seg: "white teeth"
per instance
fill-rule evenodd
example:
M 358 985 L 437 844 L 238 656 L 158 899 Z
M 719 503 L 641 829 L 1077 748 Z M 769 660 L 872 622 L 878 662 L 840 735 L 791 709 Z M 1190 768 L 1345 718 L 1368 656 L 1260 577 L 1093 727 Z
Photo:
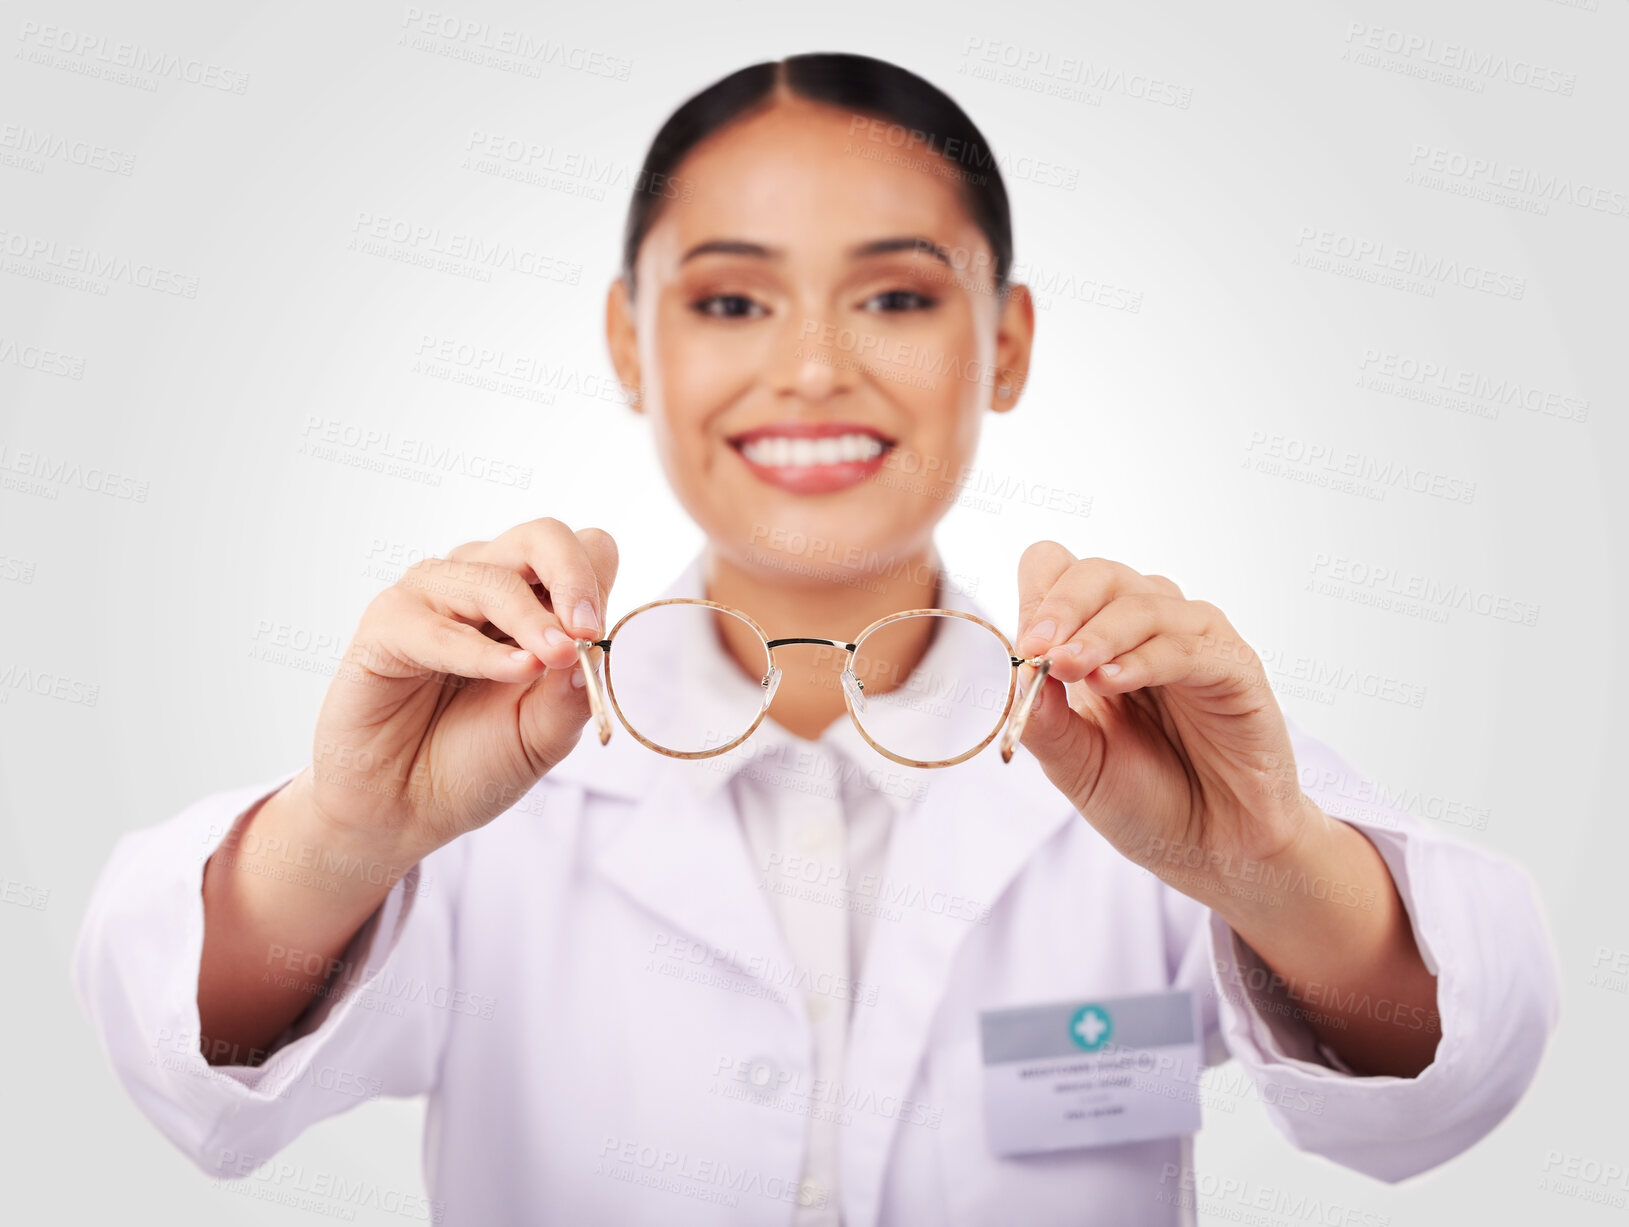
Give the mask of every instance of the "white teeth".
M 815 439 L 780 436 L 762 437 L 741 446 L 742 454 L 754 463 L 770 467 L 807 467 L 873 459 L 885 450 L 885 445 L 873 435 L 850 433 L 839 436 L 828 436 Z

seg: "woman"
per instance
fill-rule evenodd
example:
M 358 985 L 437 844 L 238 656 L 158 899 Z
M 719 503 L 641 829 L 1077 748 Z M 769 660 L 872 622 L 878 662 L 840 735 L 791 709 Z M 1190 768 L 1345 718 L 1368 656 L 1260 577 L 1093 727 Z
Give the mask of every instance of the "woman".
M 810 54 L 735 72 L 683 104 L 653 141 L 629 215 L 622 272 L 607 296 L 607 337 L 616 371 L 651 426 L 668 480 L 709 541 L 662 597 L 710 600 L 746 615 L 668 605 L 630 619 L 604 647 L 618 552 L 609 534 L 543 518 L 416 565 L 369 605 L 319 713 L 312 763 L 281 778 L 213 796 L 118 845 L 93 899 L 75 959 L 76 983 L 123 1081 L 155 1123 L 208 1173 L 246 1176 L 310 1123 L 374 1095 L 429 1094 L 428 1182 L 447 1222 L 1109 1223 L 1191 1221 L 1198 1070 L 1231 1054 L 1292 1142 L 1391 1181 L 1456 1155 L 1501 1120 L 1529 1082 L 1556 1016 L 1554 971 L 1529 882 L 1507 861 L 1439 838 L 1386 806 L 1345 822 L 1319 808 L 1357 778 L 1325 748 L 1286 724 L 1255 656 L 1219 610 L 1160 577 L 1042 540 L 1018 555 L 1019 638 L 1023 754 L 935 756 L 889 749 L 952 708 L 994 726 L 1019 687 L 939 691 L 921 680 L 968 676 L 983 628 L 960 615 L 899 619 L 868 670 L 847 637 L 900 610 L 980 611 L 948 577 L 933 538 L 988 413 L 1014 410 L 1028 373 L 1035 314 L 1012 266 L 1008 201 L 983 136 L 947 96 L 903 69 L 862 56 Z M 604 684 L 633 736 L 580 740 Z M 761 708 L 743 735 L 740 699 Z

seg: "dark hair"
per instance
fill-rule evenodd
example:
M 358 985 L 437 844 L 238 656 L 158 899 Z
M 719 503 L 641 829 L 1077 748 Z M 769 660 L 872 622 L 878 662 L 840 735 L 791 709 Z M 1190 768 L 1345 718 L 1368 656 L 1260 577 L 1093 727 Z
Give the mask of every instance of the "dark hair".
M 827 104 L 887 122 L 891 129 L 880 141 L 972 168 L 956 172 L 967 210 L 992 249 L 997 296 L 1005 293 L 1013 259 L 1009 200 L 993 154 L 978 127 L 948 95 L 926 80 L 888 61 L 851 53 L 808 53 L 744 68 L 726 76 L 688 99 L 672 114 L 654 138 L 637 179 L 625 226 L 621 274 L 631 296 L 635 286 L 634 269 L 641 244 L 659 216 L 664 202 L 677 196 L 674 171 L 693 148 L 722 127 L 773 105 L 777 98 L 788 95 Z

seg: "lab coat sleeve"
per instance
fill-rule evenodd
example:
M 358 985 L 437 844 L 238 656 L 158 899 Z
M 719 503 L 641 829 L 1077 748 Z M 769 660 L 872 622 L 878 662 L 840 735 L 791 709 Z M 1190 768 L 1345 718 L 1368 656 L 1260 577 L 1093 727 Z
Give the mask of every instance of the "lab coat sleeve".
M 1276 1127 L 1296 1146 L 1391 1183 L 1422 1172 L 1468 1149 L 1506 1116 L 1530 1084 L 1558 1016 L 1559 978 L 1549 934 L 1530 878 L 1516 863 L 1432 829 L 1291 721 L 1289 725 L 1301 787 L 1324 812 L 1358 827 L 1377 846 L 1395 881 L 1426 965 L 1437 977 L 1437 1006 L 1442 1034 L 1432 1063 L 1413 1078 L 1355 1075 L 1312 1031 L 1300 1009 L 1316 1010 L 1320 994 L 1349 995 L 1338 986 L 1304 986 L 1301 1005 L 1271 986 L 1272 974 L 1252 949 L 1214 913 L 1203 908 L 1181 963 L 1206 992 L 1207 1055 L 1215 1061 L 1222 1047 L 1240 1062 Z M 1376 999 L 1366 1008 L 1401 1027 L 1428 1026 L 1427 1018 Z
M 93 891 L 71 962 L 73 983 L 117 1077 L 143 1113 L 205 1173 L 218 1177 L 246 1176 L 311 1124 L 379 1095 L 408 1096 L 431 1089 L 448 1022 L 446 1009 L 412 1008 L 413 986 L 450 985 L 450 911 L 456 886 L 456 841 L 406 871 L 349 946 L 329 986 L 343 989 L 319 997 L 271 1047 L 269 1056 L 243 1054 L 244 1064 L 209 1065 L 200 1051 L 197 993 L 204 924 L 201 886 L 204 863 L 248 810 L 298 774 L 295 768 L 273 780 L 207 795 L 167 821 L 120 837 Z M 281 954 L 268 950 L 268 972 L 275 974 Z M 289 872 L 298 873 L 297 858 L 290 858 Z

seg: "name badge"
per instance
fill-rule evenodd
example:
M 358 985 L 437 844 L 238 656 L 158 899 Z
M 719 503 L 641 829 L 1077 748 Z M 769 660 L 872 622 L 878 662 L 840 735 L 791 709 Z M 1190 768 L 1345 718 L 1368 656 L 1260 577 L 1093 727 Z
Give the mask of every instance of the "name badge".
M 1063 1002 L 980 1012 L 986 1139 L 993 1154 L 1006 1156 L 1127 1143 L 1196 1132 L 1201 1126 L 1200 1107 L 1193 1078 L 1200 1065 L 1196 1001 L 1189 990 L 1179 990 L 1135 996 Z

